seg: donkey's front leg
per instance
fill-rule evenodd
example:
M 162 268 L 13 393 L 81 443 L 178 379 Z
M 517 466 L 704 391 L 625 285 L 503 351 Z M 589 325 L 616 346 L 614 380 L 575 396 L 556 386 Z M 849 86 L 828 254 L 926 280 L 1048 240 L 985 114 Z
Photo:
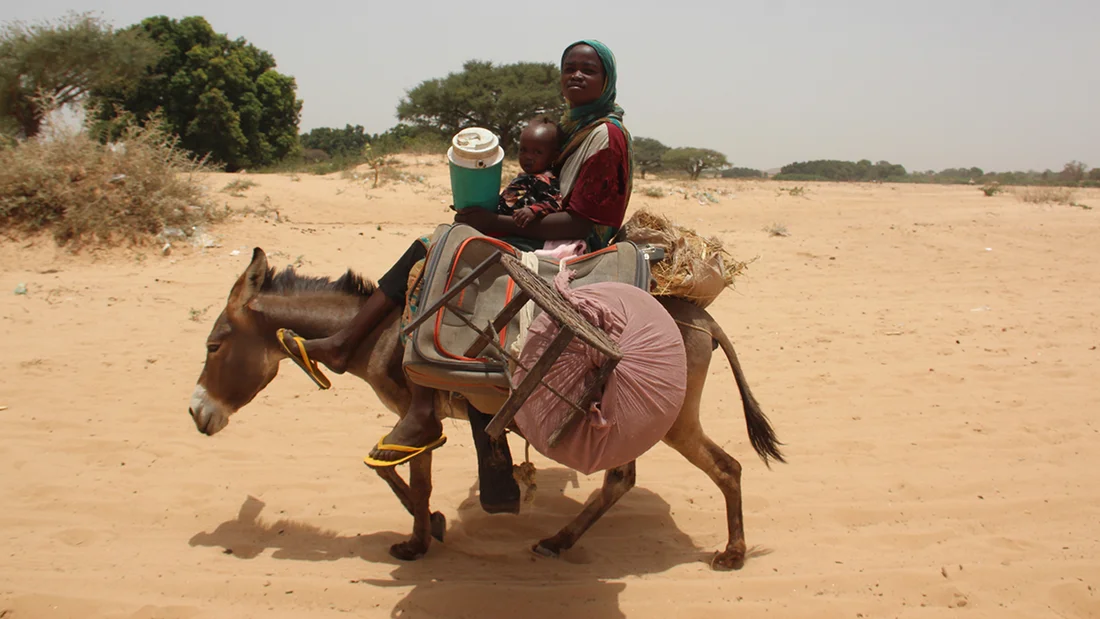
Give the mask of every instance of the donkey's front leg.
M 395 544 L 390 549 L 390 554 L 400 560 L 411 561 L 421 558 L 429 549 L 433 532 L 433 519 L 429 507 L 429 502 L 432 488 L 431 479 L 432 452 L 427 452 L 414 458 L 409 462 L 410 470 L 409 505 L 407 505 L 414 518 L 412 537 L 407 541 Z
M 388 485 L 408 512 L 415 517 L 415 509 L 412 497 L 412 491 L 394 467 L 376 468 L 377 473 Z M 446 527 L 446 517 L 440 512 L 431 512 L 430 518 L 431 526 L 431 536 L 443 543 Z

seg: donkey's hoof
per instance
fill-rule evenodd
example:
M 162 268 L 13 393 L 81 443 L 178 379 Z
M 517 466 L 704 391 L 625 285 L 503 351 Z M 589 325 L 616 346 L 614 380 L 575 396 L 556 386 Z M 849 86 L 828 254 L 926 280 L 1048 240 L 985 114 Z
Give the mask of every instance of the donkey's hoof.
M 711 560 L 710 565 L 713 570 L 718 571 L 740 570 L 743 566 L 745 561 L 745 553 L 744 549 L 735 549 L 715 553 Z
M 560 550 L 550 544 L 545 540 L 538 543 L 532 547 L 532 551 L 537 555 L 548 558 L 559 558 L 560 554 Z
M 433 512 L 430 517 L 431 536 L 440 542 L 444 542 L 444 536 L 447 522 L 445 516 L 439 512 Z
M 423 557 L 427 550 L 424 545 L 410 539 L 409 541 L 398 543 L 391 546 L 389 551 L 391 556 L 399 560 L 406 561 L 414 561 Z

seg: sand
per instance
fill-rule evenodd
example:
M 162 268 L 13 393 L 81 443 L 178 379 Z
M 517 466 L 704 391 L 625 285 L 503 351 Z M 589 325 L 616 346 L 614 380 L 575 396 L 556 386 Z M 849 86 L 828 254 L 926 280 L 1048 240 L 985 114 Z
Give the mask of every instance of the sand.
M 701 181 L 717 200 L 644 195 L 643 188 L 692 188 L 692 184 L 640 179 L 633 207 L 650 206 L 686 225 L 717 235 L 742 259 L 757 257 L 740 281 L 709 308 L 733 339 L 752 386 L 785 444 L 790 463 L 769 471 L 751 451 L 728 364 L 719 355 L 712 364 L 701 415 L 707 432 L 742 462 L 748 561 L 740 572 L 712 572 L 705 562 L 726 540 L 723 502 L 714 484 L 670 449 L 659 444 L 638 463 L 638 486 L 560 560 L 537 559 L 527 548 L 571 519 L 602 476 L 582 477 L 536 455 L 541 492 L 520 516 L 483 514 L 473 494 L 476 468 L 467 428 L 447 421 L 450 443 L 436 454 L 433 505 L 449 517 L 448 538 L 420 562 L 398 563 L 386 550 L 410 531 L 411 519 L 361 458 L 395 420 L 357 378 L 335 377 L 335 389 L 320 393 L 289 361 L 272 384 L 213 438 L 197 433 L 186 408 L 204 359 L 204 339 L 255 245 L 266 249 L 274 265 L 294 263 L 311 275 L 336 275 L 349 266 L 377 278 L 415 236 L 448 219 L 446 170 L 438 156 L 411 159 L 380 188 L 339 176 L 249 175 L 258 184 L 237 198 L 221 192 L 229 175 L 207 178 L 215 199 L 245 213 L 210 231 L 219 246 L 200 249 L 178 241 L 166 256 L 156 247 L 70 253 L 45 238 L 0 241 L 0 373 L 0 618 L 429 617 L 628 618 L 707 617 L 1100 617 L 1100 319 L 1096 264 L 1100 254 L 1100 191 L 1079 192 L 1078 200 L 1098 210 L 1022 203 L 1010 194 L 987 198 L 974 187 L 807 184 L 804 196 L 789 195 L 793 183 Z M 786 225 L 789 237 L 764 232 L 772 224 Z

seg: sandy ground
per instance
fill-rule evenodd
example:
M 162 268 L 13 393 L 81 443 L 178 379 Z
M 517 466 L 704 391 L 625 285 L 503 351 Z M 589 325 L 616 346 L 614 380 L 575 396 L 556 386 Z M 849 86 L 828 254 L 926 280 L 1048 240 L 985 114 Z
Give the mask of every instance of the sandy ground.
M 705 561 L 725 543 L 725 515 L 719 492 L 704 475 L 662 444 L 638 462 L 638 486 L 559 561 L 535 558 L 527 548 L 571 519 L 601 478 L 579 476 L 538 456 L 540 495 L 520 516 L 486 516 L 472 495 L 476 471 L 467 428 L 448 421 L 449 444 L 436 455 L 433 507 L 449 516 L 448 538 L 419 563 L 397 563 L 386 550 L 409 532 L 411 521 L 386 486 L 359 461 L 394 419 L 355 378 L 336 377 L 334 390 L 320 393 L 292 364 L 217 437 L 200 436 L 186 412 L 204 359 L 204 339 L 255 245 L 310 274 L 336 275 L 349 265 L 377 278 L 414 236 L 447 219 L 446 170 L 437 158 L 421 158 L 377 190 L 342 177 L 251 176 L 259 184 L 236 198 L 220 191 L 230 176 L 209 177 L 214 197 L 245 214 L 212 231 L 218 247 L 98 251 L 73 255 L 44 239 L 0 242 L 0 373 L 0 618 L 337 617 L 726 617 L 1100 617 L 1100 317 L 1096 264 L 1100 256 L 1100 192 L 1079 192 L 1078 200 L 1098 210 L 1023 203 L 1009 194 L 986 199 L 975 187 L 810 184 L 804 196 L 789 195 L 790 183 L 702 182 L 719 201 L 645 196 L 643 189 L 671 184 L 640 180 L 633 207 L 648 205 L 725 240 L 740 258 L 758 257 L 740 283 L 710 308 L 735 342 L 752 386 L 783 439 L 790 462 L 769 472 L 751 451 L 728 364 L 716 356 L 704 399 L 703 424 L 744 466 L 745 520 L 751 558 L 739 573 L 712 573 Z M 769 236 L 764 227 L 785 224 L 789 237 Z

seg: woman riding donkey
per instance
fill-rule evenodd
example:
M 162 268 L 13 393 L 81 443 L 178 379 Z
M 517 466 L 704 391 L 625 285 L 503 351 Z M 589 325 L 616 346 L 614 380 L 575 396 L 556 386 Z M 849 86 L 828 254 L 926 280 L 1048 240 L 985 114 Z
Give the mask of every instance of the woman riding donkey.
M 590 252 L 605 247 L 622 226 L 632 186 L 631 138 L 622 124 L 623 111 L 616 103 L 616 63 L 611 50 L 596 40 L 583 40 L 566 47 L 561 60 L 561 91 L 569 107 L 559 123 L 566 140 L 554 167 L 560 181 L 562 211 L 552 212 L 522 226 L 511 216 L 478 208 L 464 209 L 455 215 L 454 221 L 472 226 L 481 233 L 500 238 L 522 238 L 538 247 L 547 241 L 585 239 Z M 377 288 L 347 327 L 327 338 L 306 340 L 281 329 L 279 339 L 289 355 L 322 389 L 331 386 L 317 366 L 318 361 L 337 373 L 342 373 L 367 335 L 395 308 L 405 304 L 409 275 L 414 265 L 426 256 L 426 247 L 418 239 L 379 281 Z M 394 466 L 445 443 L 442 427 L 433 410 L 433 390 L 411 384 L 412 399 L 407 413 L 373 450 L 366 462 L 375 467 Z

